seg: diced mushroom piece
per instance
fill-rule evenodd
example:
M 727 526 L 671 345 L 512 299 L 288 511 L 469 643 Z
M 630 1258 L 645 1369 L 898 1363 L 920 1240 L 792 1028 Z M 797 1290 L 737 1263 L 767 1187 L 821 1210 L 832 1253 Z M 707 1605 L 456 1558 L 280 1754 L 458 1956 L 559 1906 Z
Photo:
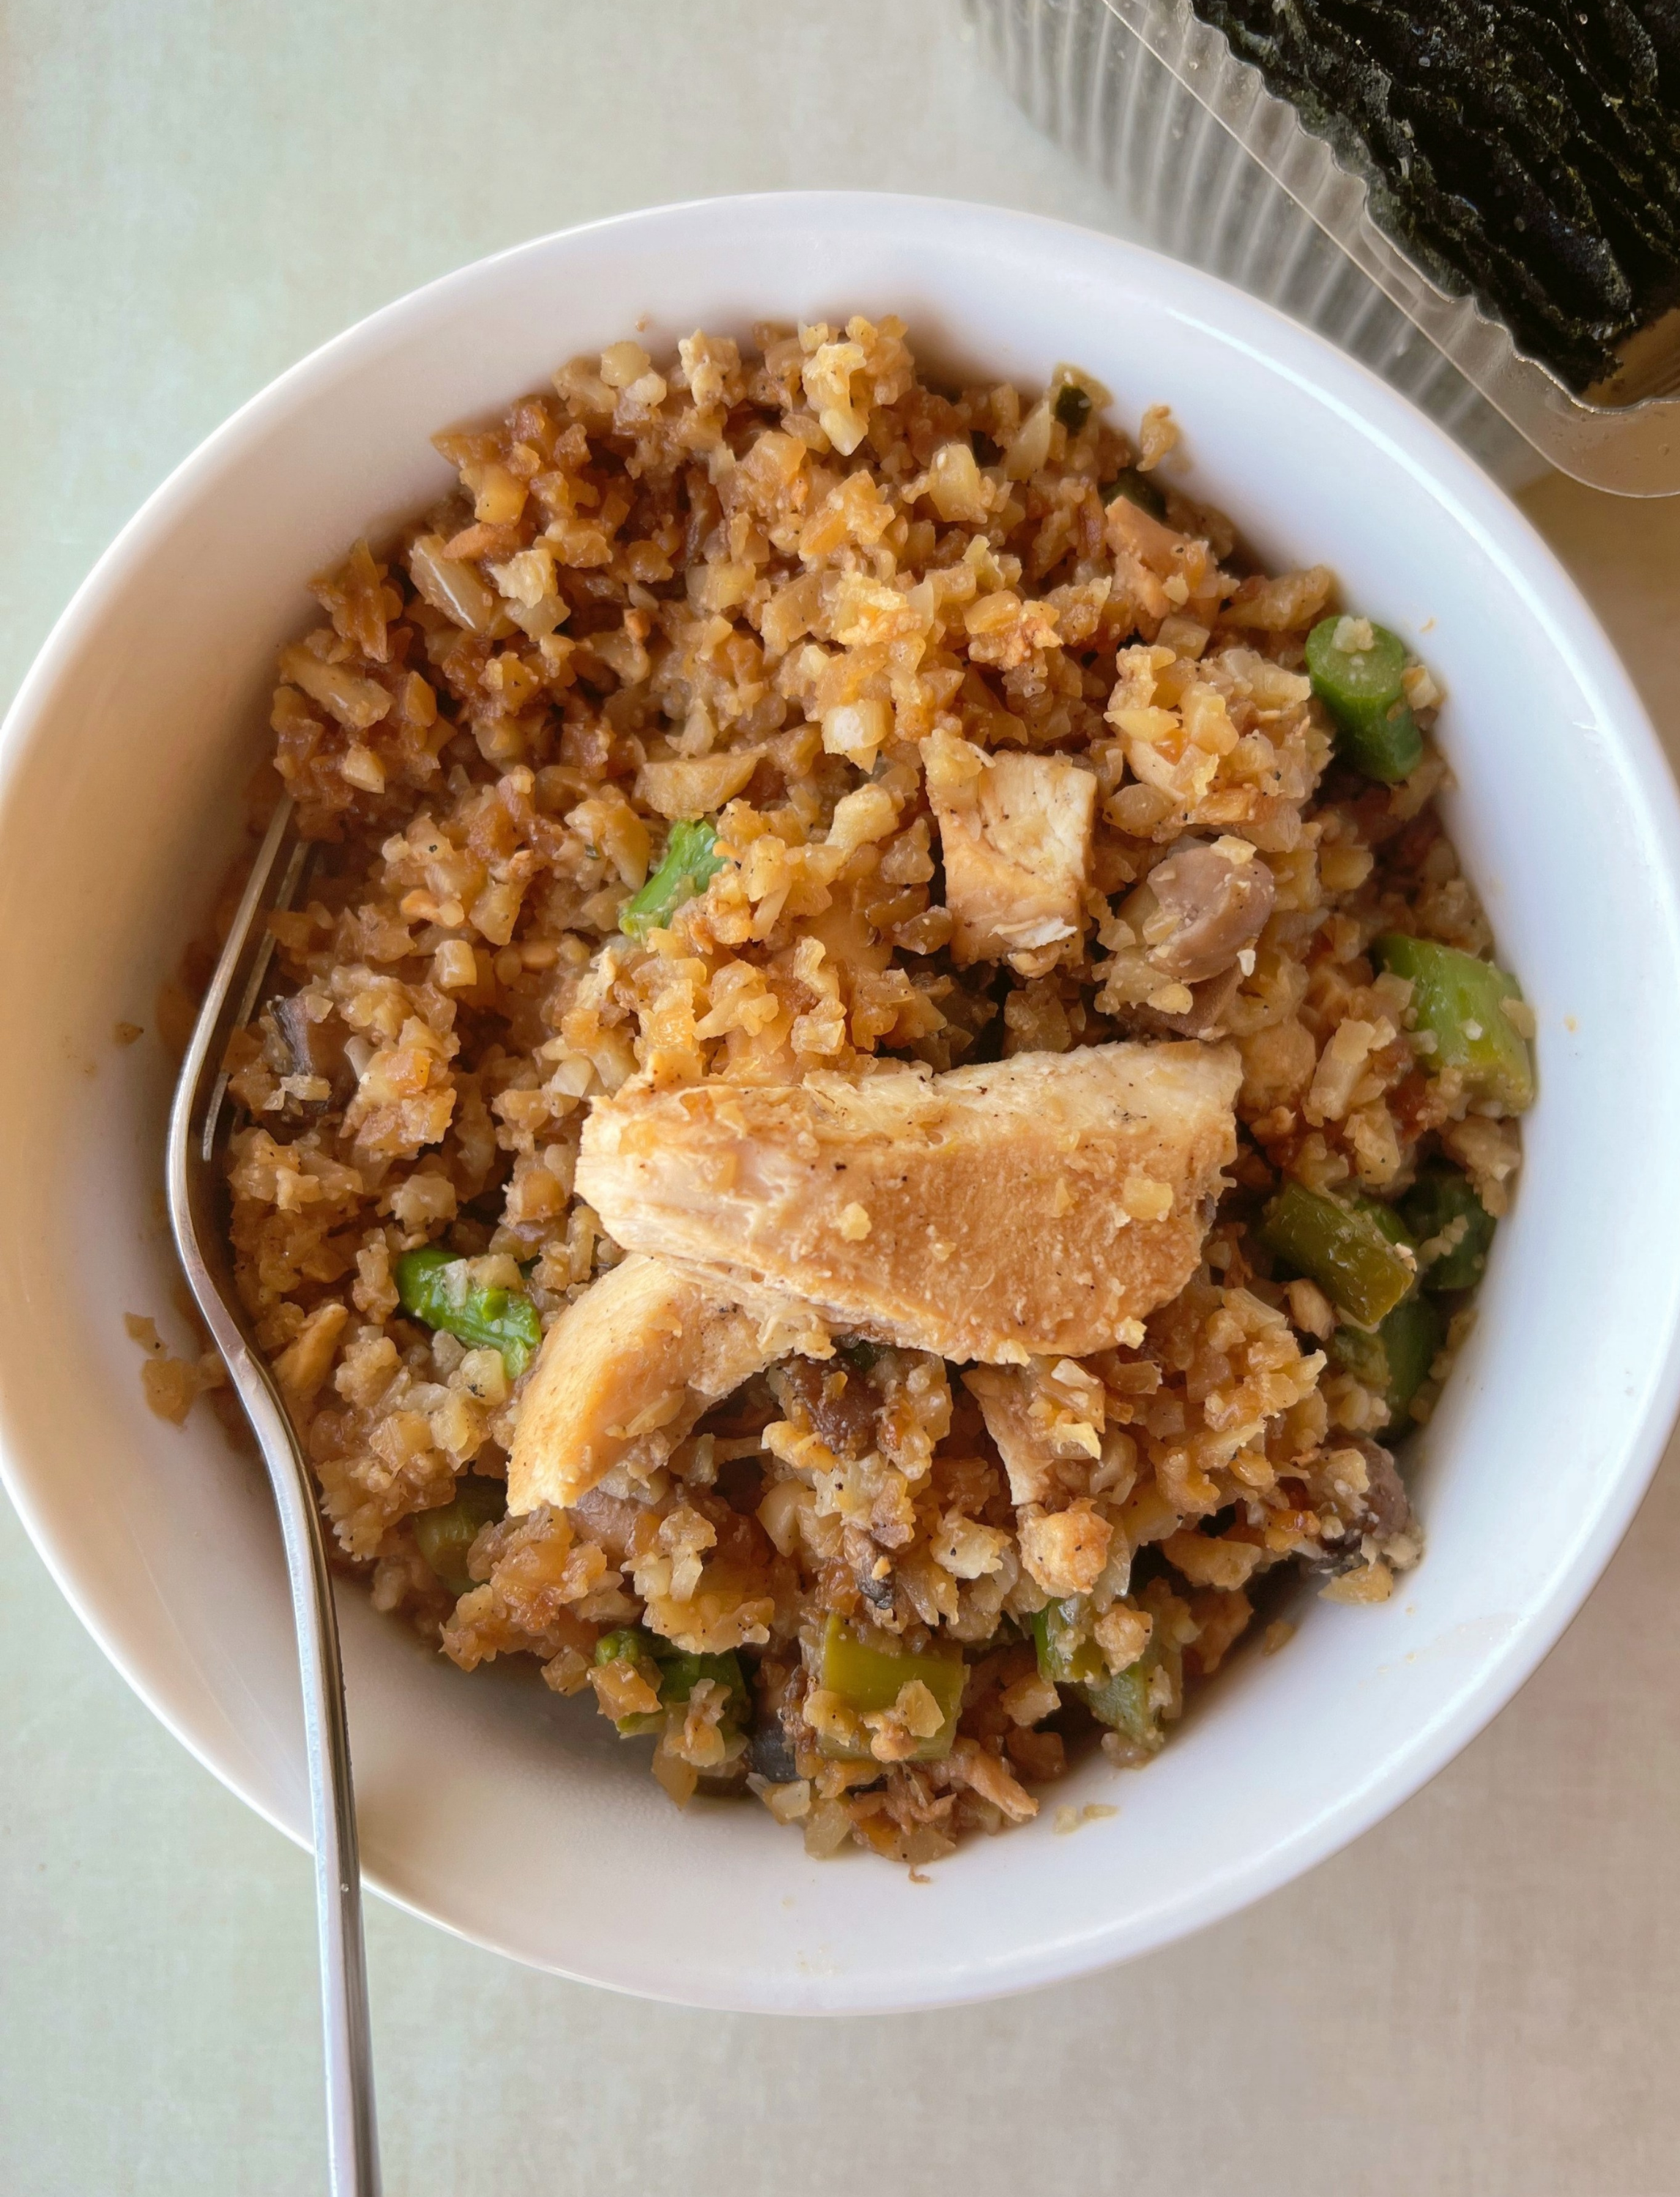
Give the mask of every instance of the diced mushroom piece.
M 1178 1293 L 1196 1268 L 1219 1172 L 1237 1153 L 1232 1106 L 1242 1070 L 1233 1047 L 1175 1043 L 1100 1046 L 927 1075 L 908 1069 L 866 1076 L 814 1075 L 797 1087 L 699 1086 L 598 1099 L 584 1129 L 576 1185 L 618 1242 L 681 1262 L 744 1304 L 772 1291 L 810 1303 L 834 1326 L 959 1361 L 1022 1362 L 1033 1354 L 1081 1357 L 1136 1336 L 1131 1325 Z
M 881 1395 L 864 1369 L 839 1352 L 827 1363 L 795 1355 L 784 1359 L 771 1373 L 769 1384 L 785 1413 L 801 1412 L 823 1445 L 840 1458 L 856 1460 L 878 1445 Z
M 1365 1464 L 1366 1482 L 1358 1523 L 1360 1529 L 1384 1540 L 1411 1531 L 1414 1523 L 1410 1496 L 1400 1477 L 1391 1450 L 1364 1436 L 1351 1437 L 1348 1446 L 1358 1450 Z
M 777 1357 L 795 1348 L 821 1348 L 822 1336 L 802 1307 L 744 1313 L 692 1275 L 679 1273 L 656 1258 L 630 1255 L 583 1291 L 548 1331 L 520 1402 L 508 1473 L 508 1510 L 522 1515 L 546 1503 L 564 1508 L 575 1503 L 618 1467 L 633 1478 L 645 1478 L 667 1460 L 704 1412 Z
M 1117 1011 L 1116 1018 L 1129 1032 L 1138 1035 L 1189 1038 L 1225 1035 L 1227 1017 L 1241 986 L 1241 971 L 1235 964 L 1222 975 L 1186 988 L 1190 1005 L 1174 1012 L 1147 1004 L 1129 1004 Z
M 1246 842 L 1226 838 L 1215 843 L 1184 840 L 1157 865 L 1120 909 L 1155 968 L 1171 981 L 1190 987 L 1221 976 L 1236 964 L 1238 955 L 1258 939 L 1272 910 L 1276 890 L 1272 870 Z
M 1416 1522 L 1410 1498 L 1390 1450 L 1366 1436 L 1338 1437 L 1336 1451 L 1348 1453 L 1344 1460 L 1331 1454 L 1330 1465 L 1352 1464 L 1356 1479 L 1362 1475 L 1364 1484 L 1353 1503 L 1351 1515 L 1339 1522 L 1332 1513 L 1324 1519 L 1322 1549 L 1315 1556 L 1307 1551 L 1307 1562 L 1339 1570 L 1358 1562 L 1366 1538 L 1375 1541 L 1380 1551 L 1404 1565 L 1416 1558 Z
M 988 756 L 974 748 L 980 767 L 972 773 L 930 771 L 929 790 L 940 832 L 948 907 L 955 920 L 951 948 L 957 964 L 1006 958 L 1023 974 L 1041 974 L 1081 928 L 1092 844 L 1096 788 L 1094 774 L 1063 757 L 1005 751 Z
M 1270 867 L 1246 841 L 1227 837 L 1212 843 L 1189 838 L 1179 842 L 1122 903 L 1118 912 L 1133 942 L 1118 946 L 1113 962 L 1105 965 L 1099 1007 L 1138 1034 L 1202 1038 L 1219 1033 L 1242 980 L 1244 952 L 1259 939 L 1275 903 L 1275 882 Z
M 295 995 L 274 1002 L 270 1010 L 275 1030 L 288 1056 L 288 1075 L 327 1085 L 327 1093 L 317 1103 L 345 1105 L 356 1088 L 356 1075 L 345 1051 L 350 1031 L 335 1013 L 318 1021 L 310 1017 L 303 996 Z

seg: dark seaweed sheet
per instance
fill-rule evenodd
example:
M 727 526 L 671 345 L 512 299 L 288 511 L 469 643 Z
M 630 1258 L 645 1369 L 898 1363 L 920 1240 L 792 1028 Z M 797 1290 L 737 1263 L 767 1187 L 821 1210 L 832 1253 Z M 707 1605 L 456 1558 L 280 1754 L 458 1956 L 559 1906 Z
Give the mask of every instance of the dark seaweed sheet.
M 1425 14 L 1391 0 L 1192 0 L 1196 10 L 1370 182 L 1373 215 L 1445 287 L 1472 290 L 1510 327 L 1519 343 L 1580 389 L 1613 368 L 1619 343 L 1680 299 L 1680 0 L 1440 0 Z

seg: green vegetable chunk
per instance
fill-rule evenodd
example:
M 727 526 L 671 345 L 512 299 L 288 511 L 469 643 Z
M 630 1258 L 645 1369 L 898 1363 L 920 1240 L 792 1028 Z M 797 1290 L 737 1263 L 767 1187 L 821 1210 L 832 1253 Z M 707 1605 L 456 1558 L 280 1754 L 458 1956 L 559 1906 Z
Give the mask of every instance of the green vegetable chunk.
M 1063 385 L 1057 393 L 1052 408 L 1055 419 L 1072 434 L 1076 434 L 1083 428 L 1092 412 L 1092 400 L 1087 391 L 1077 384 L 1070 382 Z
M 1152 1751 L 1163 1742 L 1159 1718 L 1150 1701 L 1151 1679 L 1162 1661 L 1160 1624 L 1139 1661 L 1117 1673 L 1110 1673 L 1089 1631 L 1089 1599 L 1081 1597 L 1051 1602 L 1028 1620 L 1036 1648 L 1040 1674 L 1057 1684 L 1069 1686 L 1098 1721 Z
M 1318 1283 L 1339 1308 L 1367 1329 L 1375 1327 L 1414 1289 L 1416 1267 L 1402 1252 L 1411 1241 L 1399 1215 L 1373 1201 L 1342 1202 L 1290 1180 L 1266 1209 L 1259 1232 L 1265 1244 L 1284 1263 Z
M 1439 1165 L 1424 1170 L 1401 1202 L 1405 1217 L 1417 1242 L 1423 1287 L 1433 1292 L 1463 1290 L 1475 1287 L 1481 1280 L 1496 1225 L 1465 1175 L 1456 1168 Z
M 1158 521 L 1165 518 L 1165 497 L 1150 480 L 1135 467 L 1128 467 L 1099 490 L 1100 499 L 1105 507 L 1121 496 Z
M 466 1556 L 483 1526 L 499 1520 L 506 1514 L 506 1483 L 469 1473 L 456 1480 L 455 1498 L 448 1504 L 417 1514 L 412 1521 L 414 1539 L 425 1560 L 436 1576 L 458 1598 L 468 1592 L 475 1584 L 466 1572 Z
M 1164 1738 L 1157 1713 L 1150 1705 L 1150 1682 L 1160 1659 L 1147 1649 L 1143 1657 L 1127 1668 L 1080 1689 L 1083 1698 L 1097 1720 L 1152 1751 L 1160 1748 Z
M 882 1650 L 859 1639 L 837 1615 L 831 1614 L 825 1632 L 820 1663 L 820 1683 L 860 1716 L 892 1709 L 906 1684 L 918 1680 L 928 1688 L 941 1713 L 940 1730 L 918 1742 L 913 1759 L 934 1759 L 947 1754 L 954 1740 L 966 1676 L 966 1666 L 959 1650 L 917 1654 Z M 872 1759 L 866 1746 L 849 1747 L 823 1734 L 819 1742 L 825 1754 L 849 1759 Z
M 1029 1618 L 1040 1674 L 1055 1684 L 1079 1684 L 1105 1680 L 1107 1674 L 1106 1662 L 1088 1632 L 1089 1604 L 1086 1598 L 1077 1597 L 1052 1602 Z
M 645 1678 L 658 1694 L 660 1707 L 657 1712 L 636 1712 L 615 1721 L 621 1736 L 638 1736 L 663 1728 L 666 1709 L 687 1704 L 698 1684 L 709 1678 L 722 1684 L 730 1698 L 722 1719 L 725 1730 L 740 1730 L 751 1709 L 751 1696 L 737 1653 L 696 1654 L 677 1649 L 670 1641 L 640 1626 L 618 1628 L 602 1636 L 596 1643 L 594 1659 L 598 1666 L 623 1660 L 640 1666 Z
M 662 1706 L 686 1705 L 698 1684 L 708 1679 L 721 1684 L 732 1699 L 725 1720 L 739 1721 L 739 1713 L 750 1706 L 750 1696 L 737 1653 L 693 1653 L 677 1649 L 662 1640 L 656 1643 L 661 1673 L 659 1691 Z
M 1329 1346 L 1331 1357 L 1358 1381 L 1383 1396 L 1388 1406 L 1390 1426 L 1398 1426 L 1428 1373 L 1445 1336 L 1441 1314 L 1427 1296 L 1416 1295 L 1403 1300 L 1371 1333 L 1347 1326 L 1338 1327 Z
M 651 930 L 668 927 L 675 913 L 686 901 L 701 893 L 725 861 L 715 851 L 716 829 L 710 820 L 700 819 L 679 820 L 672 825 L 661 862 L 639 890 L 627 901 L 618 919 L 621 932 L 636 941 L 645 940 Z
M 1168 1612 L 1171 1596 L 1156 1602 L 1156 1589 L 1145 1588 L 1142 1599 L 1156 1620 L 1143 1655 L 1126 1669 L 1080 1687 L 1078 1690 L 1094 1718 L 1150 1754 L 1164 1743 L 1163 1720 L 1177 1714 L 1183 1698 L 1183 1656 Z M 1166 1679 L 1164 1690 L 1156 1686 L 1157 1676 Z
M 641 1675 L 657 1692 L 661 1688 L 661 1676 L 655 1650 L 660 1644 L 653 1635 L 640 1627 L 622 1627 L 603 1635 L 596 1643 L 593 1661 L 601 1666 L 624 1661 L 641 1667 Z M 663 1709 L 634 1713 L 614 1719 L 615 1728 L 621 1737 L 640 1736 L 662 1730 L 665 1720 Z
M 423 1325 L 453 1334 L 472 1348 L 494 1348 L 501 1351 L 509 1379 L 518 1380 L 542 1342 L 541 1319 L 532 1299 L 522 1292 L 472 1284 L 466 1262 L 440 1246 L 405 1253 L 396 1261 L 395 1279 L 403 1310 Z
M 1372 646 L 1353 651 L 1339 646 L 1336 637 L 1345 621 L 1336 614 L 1321 620 L 1310 632 L 1306 645 L 1306 665 L 1315 693 L 1324 703 L 1338 730 L 1342 753 L 1365 775 L 1391 785 L 1409 777 L 1422 758 L 1422 739 L 1403 690 L 1405 651 L 1397 635 L 1372 625 Z
M 1436 942 L 1391 932 L 1374 941 L 1371 956 L 1383 970 L 1411 981 L 1411 1015 L 1416 1030 L 1432 1035 L 1435 1043 L 1426 1057 L 1429 1070 L 1456 1070 L 1471 1097 L 1493 1101 L 1511 1113 L 1524 1110 L 1533 1103 L 1536 1084 L 1528 1043 L 1503 1011 L 1503 1002 L 1521 1000 L 1516 981 L 1492 964 Z

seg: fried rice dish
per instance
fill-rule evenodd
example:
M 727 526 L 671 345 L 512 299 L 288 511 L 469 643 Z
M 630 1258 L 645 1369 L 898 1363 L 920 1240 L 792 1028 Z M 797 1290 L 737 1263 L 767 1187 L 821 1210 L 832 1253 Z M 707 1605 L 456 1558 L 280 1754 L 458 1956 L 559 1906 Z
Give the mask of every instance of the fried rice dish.
M 441 432 L 438 502 L 393 540 L 361 541 L 311 588 L 324 616 L 280 658 L 272 759 L 316 856 L 303 901 L 276 916 L 273 995 L 233 1041 L 229 1227 L 245 1312 L 304 1437 L 341 1562 L 461 1671 L 516 1656 L 612 1721 L 674 1800 L 742 1795 L 826 1856 L 851 1842 L 913 1865 L 1034 1816 L 1082 1754 L 1143 1765 L 1239 1641 L 1280 1648 L 1304 1581 L 1336 1603 L 1380 1603 L 1423 1548 L 1397 1451 L 1447 1380 L 1518 1166 L 1535 1026 L 1439 819 L 1438 687 L 1426 666 L 1321 568 L 1262 571 L 1219 510 L 1180 491 L 1179 425 L 1156 404 L 1126 434 L 1091 374 L 1062 367 L 1041 392 L 924 377 L 898 321 L 854 319 L 733 340 L 697 333 L 657 361 L 634 339 L 569 363 L 495 423 Z

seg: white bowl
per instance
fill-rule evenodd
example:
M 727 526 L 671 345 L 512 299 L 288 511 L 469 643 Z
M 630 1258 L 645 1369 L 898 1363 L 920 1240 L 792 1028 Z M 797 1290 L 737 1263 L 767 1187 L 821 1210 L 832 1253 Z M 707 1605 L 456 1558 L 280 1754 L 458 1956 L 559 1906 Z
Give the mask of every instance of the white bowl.
M 174 1318 L 159 1174 L 170 1067 L 155 1037 L 119 1051 L 116 1022 L 152 1023 L 155 986 L 198 923 L 238 834 L 239 791 L 260 750 L 273 652 L 308 619 L 302 583 L 369 524 L 409 512 L 447 482 L 428 434 L 542 384 L 556 363 L 641 326 L 656 351 L 696 326 L 745 335 L 755 320 L 901 312 L 924 353 L 1031 384 L 1075 360 L 1115 390 L 1123 420 L 1165 399 L 1185 426 L 1189 476 L 1271 559 L 1330 562 L 1354 601 L 1416 640 L 1449 690 L 1441 733 L 1458 776 L 1452 828 L 1538 1016 L 1541 1084 L 1516 1209 L 1499 1232 L 1477 1329 L 1418 1453 L 1427 1559 L 1382 1608 L 1305 1603 L 1299 1638 L 1277 1658 L 1241 1655 L 1144 1773 L 1086 1765 L 1051 1800 L 1117 1803 L 1119 1814 L 1057 1837 L 1052 1817 L 939 1864 L 928 1886 L 860 1853 L 818 1864 L 756 1807 L 699 1804 L 681 1817 L 594 1711 L 502 1669 L 463 1678 L 348 1591 L 341 1597 L 366 1871 L 384 1894 L 472 1939 L 565 1974 L 698 2006 L 803 2012 L 901 2009 L 970 1999 L 1065 1977 L 1159 1945 L 1283 1883 L 1412 1793 L 1496 1713 L 1555 1641 L 1614 1549 L 1652 1471 L 1677 1402 L 1680 1186 L 1680 833 L 1671 786 L 1648 722 L 1592 617 L 1523 518 L 1432 425 L 1324 342 L 1213 279 L 1104 237 L 1011 212 L 878 195 L 787 195 L 675 206 L 542 240 L 461 272 L 380 312 L 281 378 L 191 456 L 125 529 L 61 621 L 18 697 L 0 751 L 0 1439 L 11 1493 L 65 1593 L 142 1698 L 224 1783 L 299 1841 L 307 1824 L 300 1722 L 280 1549 L 264 1481 L 204 1413 L 177 1432 L 145 1411 L 125 1311 Z

